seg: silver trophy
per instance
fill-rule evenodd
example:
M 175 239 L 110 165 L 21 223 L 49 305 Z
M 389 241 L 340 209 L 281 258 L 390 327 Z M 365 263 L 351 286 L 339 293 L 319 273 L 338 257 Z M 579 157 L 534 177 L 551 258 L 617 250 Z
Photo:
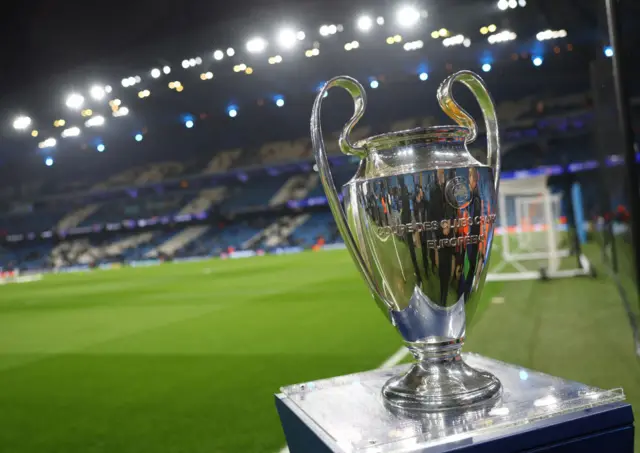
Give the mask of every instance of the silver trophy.
M 481 78 L 470 71 L 460 71 L 447 78 L 438 89 L 437 96 L 440 106 L 458 125 L 420 128 L 374 136 L 352 144 L 348 136 L 364 112 L 367 99 L 363 87 L 353 78 L 342 76 L 331 79 L 319 92 L 314 104 L 311 121 L 312 142 L 321 179 L 332 212 L 345 243 L 367 284 L 376 302 L 399 332 L 416 361 L 406 374 L 392 378 L 381 388 L 385 403 L 392 408 L 404 411 L 436 411 L 466 407 L 494 400 L 501 395 L 501 383 L 494 375 L 470 367 L 461 358 L 460 351 L 464 342 L 466 327 L 478 309 L 487 269 L 496 218 L 500 165 L 498 127 L 494 103 Z M 339 147 L 343 153 L 361 158 L 357 173 L 343 188 L 343 208 L 333 182 L 321 130 L 321 106 L 325 93 L 334 86 L 340 86 L 349 92 L 355 102 L 355 112 L 339 136 Z M 475 121 L 452 99 L 452 86 L 458 80 L 474 94 L 485 117 L 487 144 L 487 164 L 481 163 L 470 154 L 466 145 L 476 139 L 478 133 Z

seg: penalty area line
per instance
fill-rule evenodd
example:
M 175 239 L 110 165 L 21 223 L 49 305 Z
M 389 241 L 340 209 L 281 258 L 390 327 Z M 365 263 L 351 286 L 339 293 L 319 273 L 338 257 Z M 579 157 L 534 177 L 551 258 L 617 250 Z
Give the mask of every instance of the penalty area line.
M 380 365 L 377 369 L 383 369 L 392 367 L 398 364 L 409 354 L 409 350 L 404 346 L 403 346 Z M 279 453 L 289 453 L 289 448 L 285 445 L 282 449 L 277 452 Z

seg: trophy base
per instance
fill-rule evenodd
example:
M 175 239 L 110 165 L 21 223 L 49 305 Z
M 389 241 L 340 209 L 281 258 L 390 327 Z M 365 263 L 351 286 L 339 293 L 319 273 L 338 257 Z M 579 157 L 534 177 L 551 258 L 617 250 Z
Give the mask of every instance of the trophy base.
M 393 377 L 384 384 L 382 391 L 385 405 L 391 410 L 409 413 L 416 412 L 430 412 L 448 410 L 462 409 L 483 405 L 490 406 L 499 400 L 502 388 L 500 381 L 490 373 L 474 369 L 465 363 L 460 355 L 457 354 L 449 359 L 421 361 L 412 365 L 406 374 Z

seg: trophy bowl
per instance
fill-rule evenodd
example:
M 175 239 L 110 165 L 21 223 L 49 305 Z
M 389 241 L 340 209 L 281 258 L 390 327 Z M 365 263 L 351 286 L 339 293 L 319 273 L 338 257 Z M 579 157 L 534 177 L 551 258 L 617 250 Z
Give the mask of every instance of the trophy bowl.
M 355 80 L 345 76 L 333 78 L 320 90 L 314 104 L 311 122 L 312 142 L 321 180 L 331 209 L 342 237 L 376 302 L 399 332 L 416 361 L 406 374 L 392 378 L 381 388 L 385 403 L 391 408 L 411 412 L 437 411 L 466 408 L 497 400 L 501 393 L 501 384 L 492 374 L 475 369 L 465 364 L 460 355 L 467 325 L 477 310 L 486 274 L 496 218 L 500 165 L 498 128 L 494 104 L 481 78 L 468 70 L 450 75 L 440 86 L 437 95 L 440 107 L 458 124 L 415 129 L 379 135 L 351 143 L 349 134 L 364 112 L 366 101 L 364 88 Z M 355 112 L 338 139 L 341 152 L 361 158 L 356 174 L 343 188 L 343 205 L 333 182 L 321 132 L 321 106 L 325 92 L 335 86 L 346 89 L 354 100 Z M 457 80 L 474 93 L 484 115 L 487 139 L 487 163 L 481 163 L 469 154 L 467 144 L 475 140 L 478 134 L 476 122 L 452 99 L 451 88 Z

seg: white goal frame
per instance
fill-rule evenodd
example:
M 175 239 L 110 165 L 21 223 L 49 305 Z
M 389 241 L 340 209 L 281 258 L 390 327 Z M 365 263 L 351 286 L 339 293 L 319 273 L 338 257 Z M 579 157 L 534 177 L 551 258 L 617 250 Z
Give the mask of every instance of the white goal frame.
M 570 250 L 565 248 L 559 249 L 557 225 L 559 220 L 562 194 L 552 194 L 547 185 L 548 175 L 530 178 L 501 181 L 499 192 L 499 226 L 501 230 L 501 256 L 502 260 L 487 276 L 487 281 L 509 281 L 528 280 L 546 278 L 560 278 L 591 275 L 591 266 L 588 259 L 583 255 L 579 256 L 580 267 L 574 269 L 560 270 L 559 266 L 562 258 L 570 256 Z M 543 207 L 545 225 L 529 225 L 526 232 L 521 224 L 524 209 L 541 201 Z M 519 240 L 519 246 L 514 250 L 510 244 L 509 227 L 507 217 L 507 196 L 515 197 L 515 212 L 517 224 L 515 230 Z M 547 251 L 533 251 L 524 239 L 524 233 L 546 231 Z M 526 268 L 522 262 L 530 260 L 546 260 L 546 267 L 540 270 L 531 270 Z M 502 272 L 508 266 L 515 268 L 516 272 Z

